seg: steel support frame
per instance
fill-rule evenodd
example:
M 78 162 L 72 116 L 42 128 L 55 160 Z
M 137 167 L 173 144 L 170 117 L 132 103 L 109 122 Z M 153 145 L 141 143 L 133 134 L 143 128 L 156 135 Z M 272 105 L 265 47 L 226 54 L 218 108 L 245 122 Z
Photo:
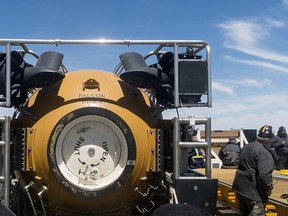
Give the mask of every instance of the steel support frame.
M 201 106 L 212 107 L 212 97 L 211 74 L 211 59 L 210 48 L 208 42 L 203 40 L 107 40 L 103 39 L 97 40 L 65 40 L 57 39 L 53 40 L 31 39 L 0 39 L 0 46 L 6 46 L 6 86 L 6 101 L 0 103 L 0 106 L 11 107 L 11 80 L 10 76 L 11 72 L 11 46 L 21 46 L 25 52 L 33 53 L 29 49 L 28 51 L 27 44 L 39 44 L 43 45 L 48 44 L 53 44 L 57 46 L 62 45 L 128 45 L 126 46 L 135 45 L 158 45 L 155 50 L 150 53 L 155 53 L 159 51 L 164 47 L 170 47 L 174 48 L 174 92 L 175 90 L 174 107 L 176 108 L 180 107 L 179 96 L 179 71 L 178 64 L 179 60 L 178 55 L 178 51 L 180 47 L 191 47 L 195 48 L 195 53 L 199 52 L 205 48 L 206 54 L 206 59 L 208 63 L 208 82 L 207 103 Z M 197 106 L 197 104 L 194 105 Z
M 173 135 L 174 142 L 173 143 L 173 169 L 174 177 L 175 179 L 184 178 L 196 178 L 194 177 L 185 177 L 180 175 L 182 167 L 181 166 L 180 160 L 181 156 L 181 152 L 180 149 L 182 148 L 195 147 L 205 147 L 205 157 L 206 161 L 205 174 L 207 178 L 211 178 L 212 169 L 211 158 L 211 125 L 211 118 L 195 118 L 195 124 L 197 125 L 204 124 L 205 126 L 205 141 L 203 142 L 182 142 L 180 139 L 180 125 L 183 124 L 187 124 L 191 123 L 189 118 L 184 119 L 180 119 L 176 116 L 173 120 L 173 124 L 174 128 Z
M 0 142 L 0 146 L 3 150 L 4 148 L 4 158 L 3 163 L 1 166 L 1 173 L 2 171 L 3 169 L 3 174 L 2 172 L 0 178 L 0 182 L 3 184 L 4 188 L 4 198 L 3 202 L 6 207 L 9 208 L 10 190 L 10 124 L 11 120 L 9 116 L 4 116 L 6 117 L 0 117 L 0 124 L 1 124 L 5 127 L 2 127 L 1 135 L 2 139 Z

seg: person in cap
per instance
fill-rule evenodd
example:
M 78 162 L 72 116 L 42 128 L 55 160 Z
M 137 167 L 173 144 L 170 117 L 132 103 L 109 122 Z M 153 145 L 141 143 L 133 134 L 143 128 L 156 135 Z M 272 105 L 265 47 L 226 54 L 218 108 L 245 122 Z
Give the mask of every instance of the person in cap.
M 230 137 L 228 142 L 227 142 L 225 146 L 222 147 L 219 151 L 218 155 L 222 162 L 223 163 L 222 168 L 237 168 L 239 161 L 240 151 L 241 149 L 235 137 Z
M 240 154 L 240 160 L 233 183 L 232 188 L 236 193 L 237 197 L 239 201 L 239 208 L 242 216 L 252 216 L 256 215 L 258 216 L 265 215 L 264 205 L 268 202 L 268 198 L 271 194 L 273 187 L 272 173 L 274 169 L 275 163 L 273 154 L 274 153 L 270 146 L 270 141 L 274 136 L 274 131 L 272 127 L 273 126 L 265 125 L 261 127 L 258 133 L 257 140 L 249 143 L 242 148 Z
M 276 136 L 272 139 L 271 140 L 271 147 L 274 148 L 275 151 L 278 157 L 276 165 L 276 168 L 279 170 L 288 168 L 288 138 L 285 127 L 281 126 L 278 131 Z

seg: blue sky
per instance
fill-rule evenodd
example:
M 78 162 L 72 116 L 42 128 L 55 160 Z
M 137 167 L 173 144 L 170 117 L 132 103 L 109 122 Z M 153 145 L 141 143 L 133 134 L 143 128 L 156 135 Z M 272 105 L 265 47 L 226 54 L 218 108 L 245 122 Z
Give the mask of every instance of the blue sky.
M 172 39 L 187 40 L 207 40 L 211 46 L 213 103 L 212 108 L 203 108 L 181 109 L 179 114 L 184 117 L 192 115 L 212 118 L 212 129 L 222 129 L 259 128 L 264 124 L 272 125 L 276 132 L 281 125 L 288 127 L 288 90 L 287 86 L 288 74 L 288 0 L 244 0 L 240 1 L 226 0 L 181 0 L 177 1 L 161 0 L 121 0 L 103 1 L 93 0 L 71 1 L 52 0 L 46 1 L 42 0 L 7 0 L 1 3 L 1 17 L 2 17 L 0 38 L 51 39 L 98 39 L 102 38 L 122 40 L 127 39 L 168 40 Z M 92 68 L 96 69 L 113 70 L 122 52 L 113 48 L 92 50 L 86 47 L 79 47 L 74 55 L 69 53 L 75 52 L 75 48 L 68 47 L 58 49 L 65 54 L 64 61 L 67 68 L 71 70 Z M 37 52 L 42 52 L 51 48 L 46 46 L 39 47 L 31 46 Z M 12 111 L 5 109 L 0 109 L 2 116 Z M 102 60 L 93 57 L 95 53 L 101 54 Z

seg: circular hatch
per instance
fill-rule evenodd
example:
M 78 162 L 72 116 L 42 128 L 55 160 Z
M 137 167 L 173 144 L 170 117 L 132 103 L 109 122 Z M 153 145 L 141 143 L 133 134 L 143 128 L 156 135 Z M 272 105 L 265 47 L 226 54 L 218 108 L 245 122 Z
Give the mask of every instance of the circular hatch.
M 49 145 L 48 154 L 49 161 L 51 165 L 57 169 L 51 169 L 58 181 L 66 187 L 75 192 L 79 193 L 85 196 L 98 196 L 110 193 L 122 186 L 129 177 L 133 169 L 135 162 L 135 141 L 129 128 L 123 120 L 118 116 L 110 111 L 100 108 L 84 108 L 70 113 L 61 119 L 55 127 L 51 136 Z

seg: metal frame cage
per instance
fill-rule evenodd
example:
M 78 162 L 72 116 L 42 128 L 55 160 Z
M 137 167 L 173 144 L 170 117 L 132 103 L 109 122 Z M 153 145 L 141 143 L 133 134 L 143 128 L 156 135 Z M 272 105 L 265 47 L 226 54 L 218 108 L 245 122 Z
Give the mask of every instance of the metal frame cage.
M 211 80 L 210 47 L 206 41 L 200 40 L 102 40 L 104 39 L 96 40 L 63 40 L 59 39 L 51 40 L 23 39 L 0 39 L 0 46 L 6 46 L 6 78 L 5 82 L 6 86 L 6 95 L 0 95 L 0 106 L 7 107 L 11 107 L 11 47 L 17 46 L 21 48 L 23 54 L 29 53 L 38 59 L 38 55 L 29 49 L 27 45 L 32 45 L 36 44 L 41 45 L 49 45 L 49 44 L 58 46 L 63 45 L 122 45 L 126 46 L 143 45 L 152 45 L 156 47 L 154 49 L 143 58 L 147 59 L 154 54 L 158 59 L 165 53 L 164 48 L 169 48 L 173 50 L 174 55 L 173 62 L 174 60 L 173 75 L 173 84 L 174 104 L 169 108 L 188 107 L 204 107 L 202 106 L 212 107 Z M 206 96 L 204 103 L 199 100 L 196 104 L 189 101 L 189 97 L 200 97 L 204 95 Z M 120 63 L 115 69 L 114 73 L 120 75 L 123 71 L 123 65 Z M 180 49 L 185 48 L 187 52 L 184 55 L 180 53 Z M 67 72 L 67 70 L 64 65 L 61 66 L 62 71 Z M 187 58 L 188 54 L 194 57 L 192 58 Z

